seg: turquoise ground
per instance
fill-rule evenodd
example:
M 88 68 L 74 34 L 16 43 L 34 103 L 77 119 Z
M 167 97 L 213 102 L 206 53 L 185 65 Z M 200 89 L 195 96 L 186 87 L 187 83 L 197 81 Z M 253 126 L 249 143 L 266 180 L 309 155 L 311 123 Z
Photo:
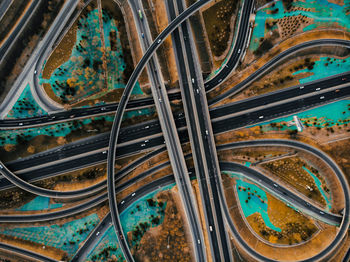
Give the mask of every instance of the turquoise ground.
M 349 31 L 350 29 L 350 16 L 346 14 L 349 12 L 350 0 L 344 0 L 344 4 L 343 6 L 331 3 L 325 0 L 311 0 L 299 1 L 293 2 L 292 6 L 298 7 L 311 8 L 313 11 L 295 11 L 287 12 L 284 7 L 282 1 L 275 1 L 275 7 L 267 7 L 260 10 L 256 13 L 254 29 L 252 35 L 249 50 L 254 51 L 258 48 L 259 44 L 259 39 L 266 36 L 269 31 L 265 28 L 265 24 L 267 19 L 279 19 L 290 16 L 295 16 L 300 14 L 310 18 L 314 18 L 314 23 L 303 28 L 303 31 L 306 31 L 314 29 L 318 27 L 332 27 L 332 23 L 336 23 L 344 28 Z M 274 14 L 269 14 L 267 13 L 273 10 L 279 10 Z
M 327 210 L 330 210 L 332 206 L 331 205 L 330 199 L 329 198 L 325 192 L 324 191 L 322 187 L 322 183 L 321 182 L 317 177 L 316 175 L 315 175 L 309 170 L 305 167 L 303 165 L 303 168 L 307 173 L 311 175 L 311 176 L 314 180 L 317 187 L 321 193 L 321 194 L 325 200 L 327 204 Z
M 264 190 L 257 186 L 253 184 L 244 181 L 245 178 L 240 174 L 235 173 L 226 171 L 222 172 L 232 177 L 236 178 L 236 190 L 238 194 L 239 201 L 245 217 L 247 217 L 255 213 L 259 213 L 262 217 L 267 227 L 271 229 L 276 231 L 281 232 L 281 229 L 272 224 L 269 217 L 267 212 L 268 208 L 268 203 L 266 194 Z M 245 201 L 248 200 L 248 203 Z M 246 164 L 250 162 L 246 162 Z M 250 199 L 247 198 L 250 197 Z
M 95 213 L 86 217 L 66 223 L 61 226 L 55 225 L 48 226 L 30 227 L 19 227 L 11 229 L 4 228 L 0 228 L 0 234 L 17 237 L 17 238 L 27 240 L 47 246 L 50 246 L 66 251 L 70 257 L 76 252 L 81 242 L 86 239 L 89 234 L 93 229 L 99 222 L 99 218 Z
M 293 75 L 297 75 L 301 73 L 311 73 L 311 75 L 307 77 L 299 79 L 300 84 L 308 83 L 308 82 L 316 80 L 345 72 L 350 71 L 350 59 L 349 57 L 345 59 L 340 59 L 329 57 L 320 57 L 320 59 L 316 61 L 315 62 L 315 66 L 314 64 L 313 69 L 310 70 L 306 68 L 306 69 L 299 70 L 293 73 Z
M 60 203 L 50 203 L 50 198 L 39 196 L 38 196 L 29 202 L 19 208 L 15 209 L 18 211 L 35 211 L 40 210 L 53 209 L 62 207 L 62 204 Z
M 240 204 L 244 213 L 245 217 L 247 217 L 255 213 L 259 213 L 262 217 L 267 227 L 273 230 L 280 232 L 283 230 L 273 225 L 270 220 L 267 212 L 268 206 L 267 197 L 265 192 L 255 185 L 250 183 L 245 182 L 242 180 L 236 180 L 236 188 L 238 195 Z
M 47 115 L 47 112 L 39 106 L 33 97 L 30 88 L 29 83 L 24 89 L 22 93 L 8 114 L 5 118 L 25 118 L 44 115 Z
M 158 205 L 152 207 L 147 203 L 147 199 L 153 199 L 156 203 L 156 195 L 160 192 L 168 190 L 175 186 L 175 184 L 171 184 L 173 185 L 166 186 L 144 196 L 136 201 L 132 204 L 120 214 L 120 220 L 126 237 L 127 233 L 133 231 L 141 223 L 148 223 L 151 227 L 158 226 L 152 223 L 152 217 L 160 217 L 159 225 L 163 223 L 164 217 L 164 211 L 166 207 L 166 203 L 165 202 L 161 209 Z M 105 249 L 109 247 L 115 250 L 110 250 L 110 256 L 114 255 L 122 261 L 122 253 L 118 246 L 117 236 L 115 234 L 114 228 L 110 227 L 95 247 L 92 252 L 88 255 L 88 259 L 91 260 L 101 258 L 103 257 L 98 255 Z M 131 242 L 131 248 L 139 243 L 140 239 Z
M 44 79 L 40 76 L 40 83 L 50 83 L 55 94 L 66 102 L 87 97 L 96 93 L 103 85 L 103 72 L 102 67 L 97 65 L 102 64 L 102 53 L 101 49 L 102 43 L 100 37 L 99 27 L 98 10 L 96 9 L 88 13 L 86 17 L 81 17 L 78 22 L 78 27 L 76 41 L 69 60 L 56 69 L 48 80 Z M 103 11 L 103 27 L 106 50 L 107 67 L 108 75 L 108 90 L 112 90 L 116 88 L 124 88 L 123 77 L 123 73 L 126 66 L 123 57 L 122 48 L 119 36 L 119 32 L 114 20 L 108 13 Z M 111 50 L 110 35 L 111 31 L 116 33 L 116 51 Z M 132 94 L 143 94 L 138 83 L 136 85 Z M 72 93 L 65 92 L 67 86 L 71 87 Z
M 328 126 L 329 127 L 333 127 L 337 125 L 341 126 L 350 122 L 350 100 L 341 100 L 325 105 L 298 113 L 294 114 L 300 118 L 304 125 L 314 126 L 323 128 Z M 296 128 L 294 125 L 289 127 L 284 124 L 282 128 L 272 127 L 268 124 L 273 123 L 278 123 L 292 121 L 293 119 L 293 114 L 292 116 L 284 117 L 258 124 L 262 126 L 264 131 L 277 130 L 295 130 Z M 308 119 L 310 121 L 307 123 Z

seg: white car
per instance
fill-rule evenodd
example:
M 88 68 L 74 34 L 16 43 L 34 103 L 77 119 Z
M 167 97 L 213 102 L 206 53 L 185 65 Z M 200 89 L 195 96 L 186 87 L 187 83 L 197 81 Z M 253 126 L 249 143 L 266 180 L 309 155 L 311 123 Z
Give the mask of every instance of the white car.
M 101 153 L 105 154 L 107 153 L 107 150 L 106 150 Z
M 319 91 L 320 89 L 321 88 L 316 88 L 316 91 Z
M 210 134 L 209 133 L 208 130 L 205 131 L 206 135 Z
M 19 126 L 22 126 L 23 124 L 24 123 L 19 123 Z
M 277 188 L 279 186 L 277 184 L 273 184 L 273 186 Z
M 321 95 L 320 99 L 324 99 L 326 97 L 322 96 Z
M 197 241 L 199 245 L 201 243 L 199 239 Z
M 156 42 L 159 44 L 160 44 L 162 40 L 160 39 Z
M 322 215 L 326 214 L 322 211 L 320 211 L 320 214 Z
M 300 89 L 303 89 L 304 87 L 305 86 L 300 86 Z
M 191 80 L 194 85 L 194 78 L 191 79 Z
M 150 126 L 146 126 L 145 129 L 148 129 L 149 127 Z
M 37 74 L 37 71 L 35 69 L 34 74 Z
M 213 231 L 211 224 L 209 227 L 210 231 Z
M 141 147 L 145 147 L 147 145 L 145 144 L 141 144 Z
M 132 195 L 132 197 L 136 195 L 136 193 L 132 193 L 131 197 Z
M 125 201 L 123 201 L 125 200 L 121 201 L 121 204 L 124 204 Z
M 239 49 L 238 52 L 239 55 L 241 53 L 241 49 Z
M 99 230 L 96 234 L 97 237 L 100 233 Z
M 263 119 L 265 117 L 263 116 L 259 116 L 259 119 Z

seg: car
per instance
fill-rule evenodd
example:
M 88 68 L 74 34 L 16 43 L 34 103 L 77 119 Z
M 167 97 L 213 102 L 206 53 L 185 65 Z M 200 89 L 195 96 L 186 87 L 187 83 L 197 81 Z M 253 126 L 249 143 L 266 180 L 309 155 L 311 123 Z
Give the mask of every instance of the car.
M 70 118 L 74 118 L 75 116 L 76 115 L 71 115 Z
M 263 116 L 259 116 L 259 119 L 263 119 L 265 117 Z
M 239 49 L 238 52 L 239 55 L 241 53 L 241 49 Z
M 107 153 L 107 150 L 106 150 L 101 153 L 105 154 Z
M 142 38 L 144 38 L 144 33 L 141 33 Z
M 51 119 L 55 119 L 57 117 L 55 116 L 51 116 Z
M 157 43 L 160 44 L 162 40 L 160 39 L 158 39 Z
M 191 79 L 191 80 L 194 85 L 194 78 Z
M 0 169 L 3 169 L 3 167 L 4 166 L 0 165 Z
M 160 98 L 158 99 L 161 104 L 162 100 L 162 99 Z
M 318 212 L 322 215 L 326 214 L 322 211 Z
M 145 143 L 149 142 L 149 139 L 148 139 L 144 141 L 146 142 Z
M 316 91 L 319 91 L 320 89 L 321 88 L 316 88 Z
M 199 89 L 196 89 L 197 94 L 199 94 Z
M 198 238 L 197 242 L 199 245 L 201 243 L 199 239 Z
M 219 79 L 218 81 L 219 83 L 222 82 L 222 79 Z
M 99 230 L 96 234 L 97 237 L 100 233 Z
M 273 186 L 277 188 L 278 186 L 278 185 L 274 183 Z
M 23 126 L 23 123 L 22 122 L 17 125 L 22 126 Z
M 210 231 L 213 231 L 211 224 L 209 227 Z
M 121 200 L 121 204 L 124 204 L 125 203 L 124 199 L 122 202 Z
M 205 131 L 206 135 L 210 135 L 209 134 L 208 130 Z
M 131 197 L 132 195 L 132 197 L 136 195 L 136 193 L 132 193 Z
M 322 96 L 321 95 L 320 99 L 324 99 L 326 97 Z
M 147 145 L 145 144 L 141 144 L 141 147 L 145 147 Z
M 35 69 L 34 74 L 37 74 L 37 71 Z
M 101 111 L 103 111 L 107 108 L 103 107 L 102 106 Z
M 142 21 L 143 18 L 142 11 L 139 9 L 138 11 L 139 17 Z
M 149 127 L 150 126 L 146 126 L 145 129 L 148 129 Z
M 304 87 L 305 86 L 300 86 L 300 89 L 303 89 Z

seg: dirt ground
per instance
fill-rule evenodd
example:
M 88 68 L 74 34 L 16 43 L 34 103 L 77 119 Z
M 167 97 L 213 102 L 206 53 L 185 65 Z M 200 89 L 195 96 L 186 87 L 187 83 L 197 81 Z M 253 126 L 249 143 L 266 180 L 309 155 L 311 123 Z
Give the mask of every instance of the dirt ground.
M 139 249 L 135 250 L 132 250 L 136 261 L 194 261 L 194 254 L 192 248 L 191 238 L 189 234 L 189 229 L 186 220 L 186 216 L 183 209 L 179 194 L 176 187 L 175 187 L 168 191 L 162 192 L 157 196 L 158 201 L 167 202 L 167 205 L 165 211 L 165 215 L 163 223 L 159 226 L 152 228 L 142 237 Z

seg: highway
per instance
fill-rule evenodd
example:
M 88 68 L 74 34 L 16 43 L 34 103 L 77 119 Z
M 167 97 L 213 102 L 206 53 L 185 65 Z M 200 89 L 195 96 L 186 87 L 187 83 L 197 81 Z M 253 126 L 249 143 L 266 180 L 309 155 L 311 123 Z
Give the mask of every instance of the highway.
M 135 85 L 137 80 L 146 64 L 149 60 L 167 35 L 169 35 L 176 27 L 193 13 L 206 4 L 210 0 L 202 0 L 195 3 L 176 18 L 160 33 L 144 54 L 130 77 L 122 95 L 119 105 L 116 112 L 111 132 L 109 144 L 109 149 L 107 159 L 107 187 L 112 218 L 116 232 L 125 257 L 127 261 L 134 261 L 129 250 L 125 245 L 125 241 L 121 242 L 120 241 L 123 237 L 124 240 L 123 232 L 120 224 L 118 217 L 119 216 L 117 206 L 115 191 L 114 166 L 115 162 L 116 148 L 122 117 L 133 88 Z
M 204 241 L 201 225 L 199 219 L 199 212 L 197 208 L 196 201 L 190 180 L 188 176 L 188 172 L 179 137 L 177 131 L 171 107 L 169 101 L 167 93 L 161 73 L 159 62 L 159 58 L 155 55 L 150 60 L 147 66 L 149 75 L 150 75 L 152 84 L 151 87 L 161 126 L 162 132 L 164 137 L 176 183 L 179 189 L 181 199 L 188 221 L 192 239 L 192 243 L 195 251 L 195 256 L 197 261 L 206 261 L 205 245 L 202 244 Z M 138 10 L 145 10 L 140 2 L 141 1 L 133 0 L 131 4 L 133 11 L 135 20 L 138 21 L 138 36 L 143 35 L 140 40 L 143 44 L 143 52 L 149 48 L 151 41 L 151 35 L 146 15 L 144 19 L 138 19 Z
M 318 261 L 324 259 L 336 249 L 342 242 L 346 234 L 350 224 L 350 196 L 349 187 L 345 177 L 341 170 L 331 158 L 324 153 L 318 149 L 304 143 L 296 141 L 290 140 L 268 139 L 263 140 L 258 140 L 238 142 L 237 143 L 243 143 L 242 146 L 251 145 L 255 146 L 260 145 L 287 146 L 306 151 L 322 159 L 335 173 L 341 184 L 344 194 L 345 201 L 344 208 L 343 219 L 340 226 L 336 236 L 329 246 L 316 255 L 308 259 L 303 260 L 301 261 L 310 262 Z M 259 261 L 266 261 L 271 262 L 276 260 L 269 259 L 265 257 L 258 253 L 245 242 L 240 235 L 234 223 L 230 217 L 229 211 L 227 205 L 223 205 L 224 207 L 224 212 L 231 231 L 235 238 L 242 248 L 246 250 L 250 255 Z M 231 143 L 222 146 L 221 148 L 232 148 L 230 147 L 236 143 Z
M 256 124 L 279 117 L 289 115 L 306 109 L 324 104 L 337 99 L 349 97 L 350 93 L 350 88 L 340 88 L 338 92 L 332 91 L 326 91 L 333 87 L 326 82 L 322 86 L 320 91 L 315 91 L 316 84 L 305 85 L 303 89 L 297 87 L 284 90 L 282 93 L 277 92 L 230 104 L 211 110 L 211 118 L 213 122 L 213 130 L 215 134 L 226 132 L 232 130 L 249 125 Z M 9 169 L 25 180 L 37 180 L 43 177 L 47 177 L 75 169 L 79 166 L 89 166 L 106 161 L 106 155 L 102 153 L 108 146 L 109 134 L 106 133 L 79 141 L 25 158 L 10 162 L 6 164 Z M 159 125 L 156 121 L 152 121 L 123 129 L 118 140 L 118 148 L 117 157 L 127 156 L 137 152 L 147 150 L 162 145 L 164 140 Z M 179 137 L 182 143 L 189 141 L 187 132 L 185 131 L 186 123 L 183 115 L 179 115 L 176 124 L 180 133 Z M 294 99 L 288 102 L 281 100 L 279 105 L 270 106 L 265 102 L 270 101 L 274 101 L 280 97 L 284 96 L 283 92 L 290 92 L 290 96 Z M 233 114 L 241 109 L 253 108 L 258 108 L 262 105 L 262 109 L 251 112 Z M 8 188 L 11 184 L 4 179 L 0 179 L 0 189 Z M 304 95 L 311 95 L 306 98 L 298 98 L 299 91 Z M 321 100 L 319 92 L 326 92 L 321 95 L 326 97 Z M 142 145 L 147 138 L 150 141 L 143 147 Z M 336 85 L 343 78 L 339 75 Z M 218 121 L 215 120 L 220 117 L 222 119 Z M 55 163 L 58 159 L 62 162 Z M 29 169 L 31 171 L 21 172 Z M 225 114 L 229 115 L 225 119 Z M 263 115 L 263 119 L 258 118 Z
M 62 122 L 69 120 L 89 117 L 108 114 L 116 111 L 118 103 L 113 103 L 106 105 L 95 106 L 88 108 L 75 108 L 68 111 L 62 111 L 48 115 L 21 119 L 0 119 L 0 128 L 3 129 L 24 128 Z M 337 39 L 322 39 L 304 43 L 291 48 L 285 51 L 283 56 L 282 56 L 277 59 L 270 60 L 267 67 L 264 66 L 248 77 L 247 79 L 243 80 L 244 84 L 239 84 L 233 87 L 231 91 L 227 93 L 218 99 L 215 98 L 208 101 L 209 105 L 212 105 L 241 90 L 252 82 L 263 76 L 267 72 L 283 61 L 290 56 L 293 55 L 306 47 L 308 48 L 326 45 L 339 46 L 350 48 L 350 41 Z M 134 110 L 154 106 L 154 102 L 153 98 L 141 98 L 143 99 L 132 100 L 128 102 L 126 110 Z M 181 99 L 181 93 L 172 93 L 168 95 L 170 101 Z M 218 74 L 224 73 L 231 68 L 224 66 L 222 71 Z M 206 89 L 208 92 L 213 90 L 214 86 L 209 85 Z M 233 51 L 232 56 L 235 54 Z M 230 57 L 229 61 L 231 61 Z
M 212 140 L 207 139 L 208 133 L 211 128 L 209 119 L 204 117 L 208 115 L 203 83 L 200 70 L 197 66 L 199 62 L 194 45 L 192 35 L 189 30 L 189 24 L 187 20 L 181 25 L 180 29 L 173 32 L 173 45 L 176 51 L 175 54 L 180 81 L 180 86 L 184 108 L 185 116 L 187 124 L 196 173 L 205 217 L 206 226 L 212 257 L 214 261 L 232 261 L 232 257 L 229 243 L 221 213 L 220 202 L 215 197 L 212 187 L 217 185 L 212 183 L 211 178 L 218 169 L 216 152 L 213 153 L 212 147 L 209 144 L 215 145 Z M 171 20 L 175 18 L 176 12 L 181 13 L 184 9 L 184 3 L 176 0 L 177 10 L 172 1 L 167 1 L 167 9 Z
M 16 40 L 21 33 L 31 16 L 35 11 L 37 7 L 41 0 L 33 0 L 30 5 L 29 7 L 20 20 L 16 25 L 14 29 L 11 33 L 6 39 L 4 43 L 0 46 L 0 63 L 2 63 L 10 47 Z M 0 6 L 1 7 L 5 9 L 0 10 L 0 18 L 2 15 L 1 11 L 5 11 L 7 10 L 6 5 L 6 3 L 11 2 L 13 2 L 11 0 L 7 0 L 3 2 L 5 5 L 4 6 L 2 2 Z
M 19 247 L 0 242 L 0 249 L 4 250 L 4 251 L 9 253 L 11 252 L 27 259 L 39 261 L 52 262 L 58 262 L 58 261 L 49 257 L 39 254 L 35 252 L 29 251 L 25 249 L 23 249 Z
M 0 22 L 7 11 L 8 9 L 12 4 L 14 0 L 3 0 L 0 4 Z

